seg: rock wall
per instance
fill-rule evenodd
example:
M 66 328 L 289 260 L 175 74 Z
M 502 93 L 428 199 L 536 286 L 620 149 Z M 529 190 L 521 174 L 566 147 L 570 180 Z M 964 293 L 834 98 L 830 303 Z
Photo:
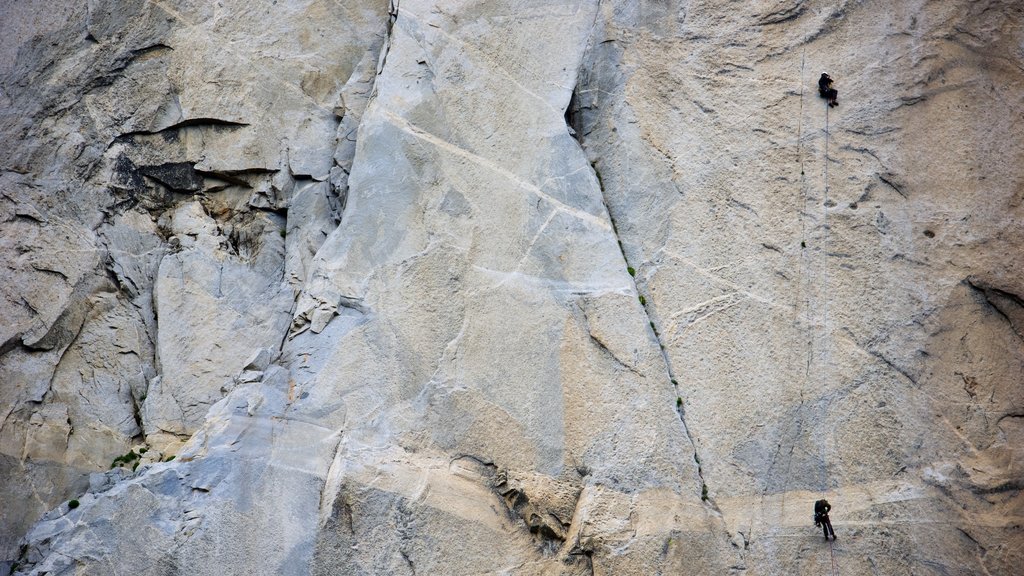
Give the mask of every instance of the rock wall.
M 0 2 L 0 226 L 4 273 L 0 303 L 0 566 L 18 574 L 821 574 L 1013 574 L 1024 558 L 1024 313 L 1022 264 L 1024 9 L 1012 0 L 927 2 L 777 0 L 752 2 L 486 1 L 108 2 Z M 839 540 L 827 545 L 810 521 L 812 502 L 828 497 Z M 836 78 L 840 105 L 830 110 L 815 90 L 822 69 Z

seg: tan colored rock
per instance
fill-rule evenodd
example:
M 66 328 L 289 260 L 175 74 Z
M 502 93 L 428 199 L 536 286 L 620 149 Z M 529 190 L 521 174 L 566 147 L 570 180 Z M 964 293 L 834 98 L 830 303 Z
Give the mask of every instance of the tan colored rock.
M 0 44 L 0 106 L 0 138 L 22 144 L 0 148 L 0 253 L 9 272 L 0 285 L 0 438 L 0 498 L 0 552 L 24 574 L 118 573 L 433 574 L 1014 574 L 1021 561 L 1022 338 L 1020 116 L 1023 12 L 1012 0 L 891 3 L 805 0 L 745 2 L 329 2 L 306 0 L 257 6 L 241 2 L 58 3 L 35 18 L 22 2 Z M 811 522 L 812 502 L 829 498 L 838 540 L 827 546 Z M 814 88 L 822 69 L 836 78 L 840 106 L 828 109 Z M 146 454 L 106 473 L 111 455 Z
M 291 293 L 282 283 L 284 243 L 280 233 L 281 223 L 260 214 L 244 226 L 254 237 L 239 237 L 221 233 L 217 224 L 197 201 L 179 207 L 170 218 L 169 229 L 178 240 L 179 251 L 165 256 L 161 262 L 154 289 L 155 309 L 159 323 L 157 342 L 160 378 L 155 383 L 145 401 L 145 419 L 148 430 L 188 435 L 198 428 L 210 406 L 221 397 L 224 384 L 243 369 L 252 353 L 259 349 L 277 346 L 290 321 Z
M 724 11 L 708 4 L 670 6 L 663 10 L 609 4 L 575 103 L 575 127 L 602 178 L 612 216 L 667 353 L 711 496 L 742 547 L 740 564 L 759 573 L 816 573 L 828 569 L 828 555 L 779 548 L 794 537 L 811 541 L 807 521 L 813 500 L 828 495 L 839 536 L 835 554 L 844 573 L 911 573 L 925 566 L 952 573 L 1012 573 L 1009 549 L 1022 540 L 1006 500 L 1019 489 L 995 479 L 1011 477 L 1003 427 L 1019 409 L 1021 348 L 1012 326 L 1019 309 L 1019 260 L 1007 247 L 1020 241 L 1016 176 L 1002 167 L 1018 163 L 1022 152 L 1010 119 L 1019 100 L 1019 13 L 1007 3 L 906 5 L 757 2 Z M 836 79 L 840 105 L 829 110 L 815 92 L 822 69 Z

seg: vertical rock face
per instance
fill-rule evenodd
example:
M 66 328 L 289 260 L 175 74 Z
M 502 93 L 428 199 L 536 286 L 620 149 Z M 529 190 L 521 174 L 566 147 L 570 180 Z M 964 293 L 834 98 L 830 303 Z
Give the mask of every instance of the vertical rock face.
M 710 492 L 729 531 L 743 538 L 739 565 L 772 573 L 826 572 L 832 559 L 826 554 L 794 555 L 789 543 L 806 529 L 810 501 L 827 494 L 844 525 L 836 559 L 850 573 L 1012 573 L 1020 559 L 1019 468 L 1011 462 L 1021 404 L 1022 347 L 1013 322 L 1020 308 L 1020 208 L 1021 176 L 1008 167 L 1020 163 L 1021 7 L 999 2 L 965 4 L 797 3 L 749 3 L 737 10 L 718 10 L 694 2 L 669 9 L 609 4 L 574 102 L 575 126 L 605 185 L 610 212 L 666 350 Z M 814 88 L 822 69 L 838 79 L 840 106 L 829 109 Z
M 0 287 L 0 567 L 21 574 L 640 574 L 1015 573 L 1024 547 L 1020 501 L 1024 439 L 1022 257 L 1024 10 L 1014 2 L 604 2 L 363 1 L 114 3 L 5 2 L 0 64 Z M 828 497 L 839 541 L 826 545 L 810 521 L 813 501 Z M 840 106 L 830 109 L 815 91 L 822 69 L 836 78 Z
M 5 267 L 0 328 L 0 449 L 3 502 L 0 525 L 0 553 L 8 565 L 19 558 L 19 540 L 44 511 L 83 493 L 117 457 L 144 452 L 142 462 L 168 459 L 203 423 L 211 405 L 240 383 L 257 381 L 278 352 L 291 321 L 297 279 L 336 221 L 345 189 L 344 158 L 335 160 L 335 140 L 344 101 L 358 102 L 361 91 L 346 86 L 347 78 L 358 78 L 383 40 L 386 11 L 375 2 L 349 3 L 340 11 L 330 2 L 293 2 L 254 9 L 246 3 L 160 2 L 133 4 L 101 2 L 4 2 L 4 18 L 0 185 L 3 228 L 0 245 Z

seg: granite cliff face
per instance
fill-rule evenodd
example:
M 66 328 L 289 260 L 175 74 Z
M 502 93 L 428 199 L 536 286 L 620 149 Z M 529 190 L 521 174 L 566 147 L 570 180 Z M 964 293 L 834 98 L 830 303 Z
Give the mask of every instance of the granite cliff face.
M 991 574 L 1013 574 L 1024 560 L 1024 226 L 1024 8 L 1014 1 L 817 2 L 435 1 L 147 2 L 3 0 L 0 45 L 0 255 L 0 567 L 18 574 Z M 828 497 L 838 538 L 830 547 L 810 523 L 812 502 Z M 840 106 L 829 109 L 815 90 L 822 69 L 837 79 Z

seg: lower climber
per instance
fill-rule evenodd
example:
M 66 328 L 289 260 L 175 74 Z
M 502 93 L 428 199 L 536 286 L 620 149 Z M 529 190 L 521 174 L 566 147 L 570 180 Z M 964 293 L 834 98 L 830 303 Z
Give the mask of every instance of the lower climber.
M 822 499 L 815 502 L 814 507 L 814 516 L 815 526 L 819 526 L 822 527 L 826 541 L 827 541 L 830 535 L 834 541 L 836 538 L 828 514 L 831 509 L 831 506 L 826 499 Z
M 830 107 L 834 107 L 838 105 L 837 99 L 838 95 L 837 89 L 833 88 L 833 80 L 828 74 L 823 72 L 818 82 L 819 88 L 819 93 L 821 97 L 826 99 Z

